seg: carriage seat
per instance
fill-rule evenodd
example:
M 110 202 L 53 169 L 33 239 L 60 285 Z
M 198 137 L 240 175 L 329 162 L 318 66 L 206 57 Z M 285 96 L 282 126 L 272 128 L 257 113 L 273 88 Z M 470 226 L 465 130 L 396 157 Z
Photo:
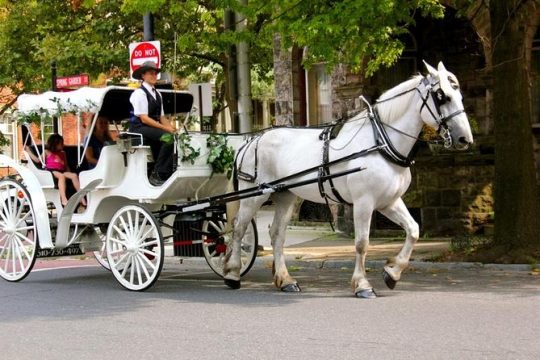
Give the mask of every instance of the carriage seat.
M 55 187 L 54 177 L 50 171 L 39 168 L 34 162 L 26 150 L 23 150 L 23 153 L 27 161 L 27 166 L 36 177 L 40 184 L 43 189 L 54 189 Z
M 148 162 L 150 163 L 154 161 L 154 155 L 152 149 L 150 145 L 150 140 L 142 135 L 137 133 L 127 132 L 120 132 L 118 136 L 118 140 L 122 143 L 124 147 L 128 147 L 134 149 L 149 149 L 148 156 Z
M 93 169 L 80 172 L 79 177 L 81 188 L 83 188 L 95 179 L 102 179 L 102 182 L 97 187 L 97 189 L 101 189 L 114 187 L 120 184 L 126 172 L 123 156 L 117 144 L 103 146 L 100 156 L 96 165 Z

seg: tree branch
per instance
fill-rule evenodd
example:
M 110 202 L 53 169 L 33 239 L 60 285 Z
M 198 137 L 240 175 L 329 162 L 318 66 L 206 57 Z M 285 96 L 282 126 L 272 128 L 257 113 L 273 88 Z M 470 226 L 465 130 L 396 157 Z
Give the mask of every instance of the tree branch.
M 225 67 L 225 63 L 217 58 L 206 54 L 190 53 L 188 55 L 193 57 L 209 61 L 219 65 L 223 67 Z

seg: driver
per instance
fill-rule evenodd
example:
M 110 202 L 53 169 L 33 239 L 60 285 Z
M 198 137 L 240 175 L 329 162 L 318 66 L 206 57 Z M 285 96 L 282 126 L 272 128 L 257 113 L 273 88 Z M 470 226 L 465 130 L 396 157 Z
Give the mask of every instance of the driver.
M 130 120 L 130 131 L 136 133 L 142 134 L 151 147 L 155 161 L 154 168 L 149 178 L 150 183 L 155 186 L 160 186 L 169 178 L 173 171 L 173 155 L 174 145 L 164 143 L 160 141 L 161 136 L 168 133 L 174 133 L 177 129 L 164 117 L 163 102 L 160 93 L 154 88 L 157 81 L 157 75 L 160 71 L 155 62 L 148 61 L 133 72 L 133 78 L 143 81 L 141 86 L 131 94 L 130 101 L 133 107 L 133 115 Z

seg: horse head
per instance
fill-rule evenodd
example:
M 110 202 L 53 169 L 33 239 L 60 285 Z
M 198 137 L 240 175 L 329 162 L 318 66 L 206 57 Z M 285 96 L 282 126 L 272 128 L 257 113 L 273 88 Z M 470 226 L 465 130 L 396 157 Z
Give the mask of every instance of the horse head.
M 420 107 L 420 114 L 424 123 L 429 126 L 438 130 L 447 148 L 451 147 L 460 150 L 466 149 L 473 141 L 472 131 L 466 114 L 464 108 L 458 80 L 455 75 L 447 70 L 441 61 L 436 69 L 424 61 L 428 73 L 423 82 L 427 90 Z

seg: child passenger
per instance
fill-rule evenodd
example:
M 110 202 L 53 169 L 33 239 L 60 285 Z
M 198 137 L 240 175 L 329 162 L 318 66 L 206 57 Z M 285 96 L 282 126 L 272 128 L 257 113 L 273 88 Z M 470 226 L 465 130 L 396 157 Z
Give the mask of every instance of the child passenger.
M 71 172 L 67 164 L 66 155 L 63 149 L 64 147 L 64 141 L 62 136 L 58 134 L 53 134 L 48 138 L 45 150 L 45 166 L 46 170 L 49 170 L 58 181 L 58 188 L 62 206 L 65 206 L 68 202 L 66 194 L 66 179 L 71 180 L 76 191 L 80 191 L 80 185 L 77 173 Z M 30 152 L 33 161 L 39 160 Z M 83 198 L 80 203 L 84 206 L 86 206 L 86 202 Z

